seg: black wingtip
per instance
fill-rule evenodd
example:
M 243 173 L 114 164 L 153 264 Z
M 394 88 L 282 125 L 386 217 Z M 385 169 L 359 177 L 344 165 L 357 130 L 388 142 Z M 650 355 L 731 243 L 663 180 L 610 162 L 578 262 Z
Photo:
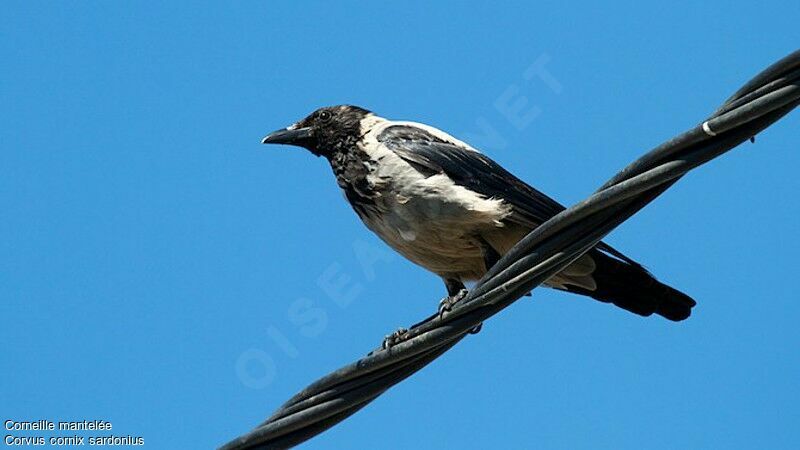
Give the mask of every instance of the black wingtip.
M 665 289 L 661 297 L 661 301 L 655 313 L 672 321 L 682 321 L 690 317 L 693 308 L 697 302 L 687 295 L 668 286 L 662 285 Z
M 675 289 L 660 282 L 639 265 L 632 265 L 596 250 L 589 253 L 595 261 L 596 267 L 592 275 L 596 283 L 596 288 L 592 290 L 568 286 L 569 291 L 589 296 L 597 300 L 613 304 L 628 311 L 645 317 L 656 314 L 674 322 L 682 321 L 689 318 L 696 303 L 691 297 Z

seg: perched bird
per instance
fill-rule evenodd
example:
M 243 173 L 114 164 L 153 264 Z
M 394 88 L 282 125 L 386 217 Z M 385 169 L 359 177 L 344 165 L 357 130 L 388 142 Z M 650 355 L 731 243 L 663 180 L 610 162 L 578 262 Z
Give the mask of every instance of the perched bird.
M 464 295 L 464 282 L 478 279 L 516 243 L 533 229 L 564 209 L 562 205 L 527 184 L 469 145 L 435 128 L 419 123 L 386 120 L 361 107 L 343 105 L 321 108 L 289 127 L 275 131 L 264 138 L 262 143 L 300 146 L 328 161 L 347 200 L 366 226 L 400 254 L 441 277 L 446 285 L 448 296 L 444 302 L 445 309 Z M 696 303 L 687 295 L 659 282 L 641 265 L 605 243 L 601 243 L 546 282 L 546 286 L 594 298 L 643 316 L 657 314 L 674 321 L 686 320 Z

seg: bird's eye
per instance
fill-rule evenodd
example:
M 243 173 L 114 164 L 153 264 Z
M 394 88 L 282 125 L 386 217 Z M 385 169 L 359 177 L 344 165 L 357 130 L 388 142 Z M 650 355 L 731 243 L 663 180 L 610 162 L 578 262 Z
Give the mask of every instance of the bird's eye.
M 325 122 L 329 121 L 332 117 L 332 114 L 328 111 L 321 111 L 318 117 L 320 121 Z

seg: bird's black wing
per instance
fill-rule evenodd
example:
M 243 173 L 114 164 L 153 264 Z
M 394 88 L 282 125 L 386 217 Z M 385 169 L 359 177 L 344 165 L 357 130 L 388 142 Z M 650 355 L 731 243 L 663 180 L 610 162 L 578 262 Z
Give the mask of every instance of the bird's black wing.
M 566 208 L 516 177 L 488 157 L 478 152 L 469 150 L 453 143 L 444 141 L 426 130 L 408 125 L 393 125 L 382 131 L 378 137 L 379 141 L 422 173 L 428 176 L 444 173 L 457 184 L 486 197 L 502 199 L 513 207 L 513 220 L 534 228 Z
M 507 219 L 533 229 L 565 209 L 561 204 L 522 181 L 487 156 L 442 139 L 424 129 L 410 125 L 392 125 L 383 130 L 377 137 L 378 141 L 410 164 L 421 173 L 429 176 L 444 173 L 457 184 L 486 197 L 501 199 L 511 205 L 512 213 Z M 601 243 L 596 247 L 630 264 L 641 267 L 638 263 L 606 244 Z

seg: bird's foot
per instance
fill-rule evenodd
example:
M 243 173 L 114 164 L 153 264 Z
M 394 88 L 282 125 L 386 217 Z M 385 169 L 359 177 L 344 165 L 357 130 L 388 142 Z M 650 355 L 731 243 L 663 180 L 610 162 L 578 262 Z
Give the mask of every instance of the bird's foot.
M 454 306 L 466 297 L 467 293 L 467 289 L 462 289 L 455 295 L 446 297 L 441 300 L 439 304 L 438 313 L 440 319 L 442 319 L 445 313 L 451 311 Z
M 445 313 L 451 311 L 453 307 L 466 297 L 467 293 L 467 289 L 462 289 L 455 295 L 446 297 L 440 301 L 438 312 L 439 319 L 443 318 Z M 477 334 L 482 328 L 482 322 L 474 327 L 468 332 L 471 334 Z
M 405 340 L 407 334 L 409 330 L 401 327 L 391 334 L 386 336 L 383 341 L 381 348 L 383 349 L 387 349 Z

